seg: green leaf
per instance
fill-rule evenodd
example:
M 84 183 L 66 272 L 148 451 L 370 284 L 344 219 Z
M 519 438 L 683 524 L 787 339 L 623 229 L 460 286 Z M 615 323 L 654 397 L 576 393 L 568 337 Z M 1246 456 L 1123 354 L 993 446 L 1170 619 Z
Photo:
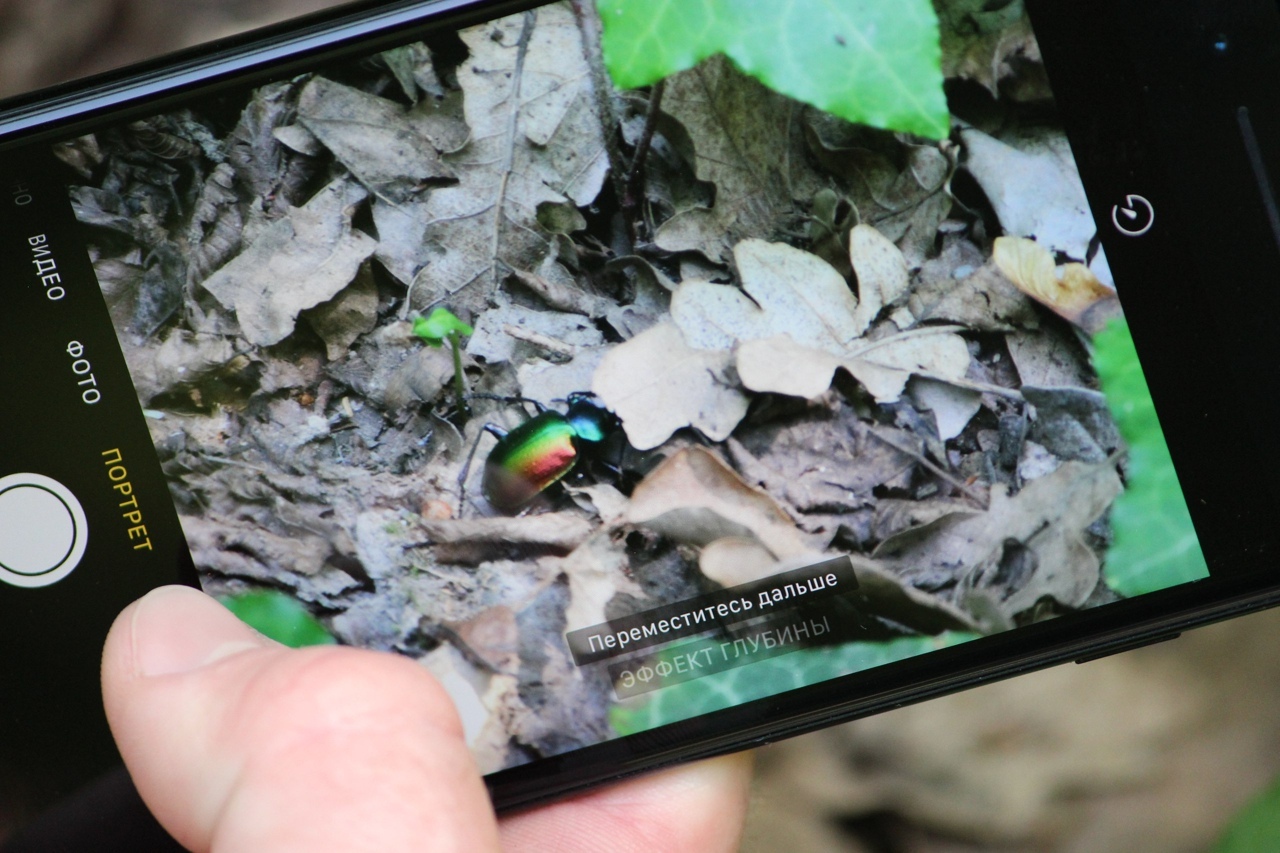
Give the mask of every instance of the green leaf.
M 236 616 L 262 634 L 287 646 L 298 648 L 306 646 L 335 644 L 336 640 L 299 602 L 290 596 L 278 591 L 258 591 L 221 598 L 222 603 Z
M 1269 853 L 1280 849 L 1280 779 L 1272 787 L 1241 812 L 1232 823 L 1215 849 L 1215 853 Z
M 610 720 L 619 735 L 632 734 L 796 689 L 951 646 L 973 639 L 975 634 L 948 633 L 935 637 L 909 637 L 886 642 L 858 642 L 835 646 L 802 650 L 672 686 L 624 702 L 613 709 Z
M 1109 587 L 1126 596 L 1133 596 L 1208 577 L 1208 571 L 1138 357 L 1126 320 L 1120 317 L 1095 337 L 1095 364 L 1112 413 L 1129 448 L 1126 491 L 1114 504 L 1111 519 L 1115 539 L 1108 553 L 1104 576 Z
M 939 24 L 930 0 L 597 0 L 602 20 L 605 61 L 616 85 L 625 89 L 650 85 L 718 53 L 725 53 L 739 68 L 779 92 L 856 123 L 940 139 L 950 133 L 950 116 L 943 88 Z
M 452 336 L 463 337 L 471 335 L 475 330 L 445 308 L 436 307 L 427 318 L 419 317 L 414 321 L 413 333 L 431 346 L 439 347 Z

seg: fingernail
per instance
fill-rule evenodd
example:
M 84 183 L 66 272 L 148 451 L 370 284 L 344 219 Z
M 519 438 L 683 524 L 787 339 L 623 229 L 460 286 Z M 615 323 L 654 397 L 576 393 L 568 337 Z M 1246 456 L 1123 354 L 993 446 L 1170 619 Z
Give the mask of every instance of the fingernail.
M 131 631 L 134 671 L 141 677 L 155 677 L 192 671 L 237 653 L 264 646 L 263 639 L 212 598 L 194 589 L 178 586 L 168 586 L 155 589 L 139 600 L 132 615 Z

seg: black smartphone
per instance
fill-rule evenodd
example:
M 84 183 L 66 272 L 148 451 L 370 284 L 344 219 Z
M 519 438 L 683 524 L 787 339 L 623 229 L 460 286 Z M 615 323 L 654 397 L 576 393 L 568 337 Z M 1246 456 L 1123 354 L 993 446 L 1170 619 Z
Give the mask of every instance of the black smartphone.
M 369 647 L 416 658 L 450 690 L 498 809 L 523 807 L 663 765 L 738 750 L 1048 665 L 1099 658 L 1276 603 L 1273 410 L 1280 176 L 1280 11 L 1271 0 L 942 0 L 883 4 L 710 4 L 696 27 L 670 3 L 422 0 L 359 5 L 0 104 L 0 269 L 10 299 L 0 317 L 5 434 L 0 449 L 1 768 L 53 803 L 117 763 L 97 698 L 98 649 L 115 614 L 157 584 L 196 583 L 277 637 Z

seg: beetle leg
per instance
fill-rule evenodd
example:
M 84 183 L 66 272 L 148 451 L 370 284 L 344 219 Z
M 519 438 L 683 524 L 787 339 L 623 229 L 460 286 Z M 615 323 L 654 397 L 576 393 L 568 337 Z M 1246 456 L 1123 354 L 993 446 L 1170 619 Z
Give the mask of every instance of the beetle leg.
M 493 424 L 484 424 L 472 445 L 463 467 L 458 475 L 459 493 L 459 502 L 458 517 L 461 518 L 466 504 L 466 483 L 474 458 L 484 434 L 489 434 L 500 440 L 507 436 L 508 431 Z

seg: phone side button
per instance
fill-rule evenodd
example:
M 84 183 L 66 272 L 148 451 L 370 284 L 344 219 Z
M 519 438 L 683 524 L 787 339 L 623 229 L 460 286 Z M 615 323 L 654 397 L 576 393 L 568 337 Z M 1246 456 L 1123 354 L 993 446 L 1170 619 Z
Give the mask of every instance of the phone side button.
M 1077 659 L 1076 664 L 1083 664 L 1122 653 L 1168 641 L 1174 640 L 1181 636 L 1180 632 L 1156 637 L 1152 639 L 1147 639 L 1125 644 Z

